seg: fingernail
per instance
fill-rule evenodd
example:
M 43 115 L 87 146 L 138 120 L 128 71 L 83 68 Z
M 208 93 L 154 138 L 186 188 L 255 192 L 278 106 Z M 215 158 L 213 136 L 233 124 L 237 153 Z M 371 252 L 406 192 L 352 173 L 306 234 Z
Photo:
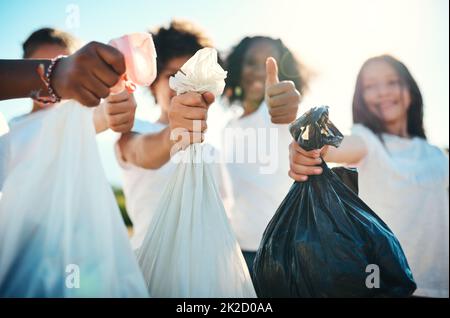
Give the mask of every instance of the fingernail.
M 316 168 L 318 169 L 314 169 L 314 173 L 319 174 L 323 173 L 322 172 L 322 169 L 320 168 Z

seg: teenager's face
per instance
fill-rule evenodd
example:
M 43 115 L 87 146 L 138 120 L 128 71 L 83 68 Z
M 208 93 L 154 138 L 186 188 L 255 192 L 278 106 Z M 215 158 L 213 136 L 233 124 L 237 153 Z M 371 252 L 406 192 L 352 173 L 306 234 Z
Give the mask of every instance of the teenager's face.
M 411 101 L 410 93 L 408 89 L 402 82 L 399 76 L 394 68 L 386 62 L 382 61 L 373 61 L 364 67 L 362 74 L 363 98 L 369 110 L 387 124 L 391 124 L 400 121 L 407 121 L 407 114 Z
M 176 95 L 176 92 L 172 90 L 169 86 L 169 78 L 177 73 L 177 72 L 187 61 L 191 56 L 185 56 L 181 57 L 177 57 L 170 60 L 167 64 L 164 70 L 162 70 L 156 82 L 151 86 L 151 90 L 158 104 L 161 108 L 163 112 L 168 112 L 169 107 L 171 99 Z
M 56 57 L 59 55 L 70 55 L 70 51 L 68 49 L 56 44 L 43 44 L 38 47 L 29 58 L 38 59 L 51 59 Z
M 261 40 L 252 44 L 245 54 L 243 62 L 241 77 L 241 87 L 245 95 L 246 100 L 256 104 L 263 100 L 265 91 L 265 80 L 266 72 L 265 63 L 267 58 L 271 56 L 278 60 L 280 57 L 276 49 L 269 41 Z

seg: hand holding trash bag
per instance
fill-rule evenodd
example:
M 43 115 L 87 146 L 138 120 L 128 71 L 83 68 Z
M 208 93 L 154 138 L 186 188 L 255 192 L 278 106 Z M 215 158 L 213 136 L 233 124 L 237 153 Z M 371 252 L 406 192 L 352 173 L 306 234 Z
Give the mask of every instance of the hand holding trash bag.
M 173 174 L 168 180 L 149 226 L 144 241 L 136 254 L 147 285 L 151 297 L 256 297 L 248 270 L 236 239 L 230 225 L 220 196 L 215 173 L 217 167 L 204 159 L 204 154 L 210 150 L 197 139 L 183 151 L 177 153 L 175 158 L 180 160 Z M 226 73 L 217 63 L 217 52 L 211 48 L 205 48 L 200 50 L 190 59 L 186 63 L 176 75 L 169 80 L 170 86 L 179 95 L 173 98 L 171 106 L 173 117 L 175 109 L 186 112 L 186 118 L 181 118 L 178 128 L 183 126 L 192 134 L 192 118 L 206 120 L 208 100 L 212 102 L 214 96 L 219 96 L 224 88 Z
M 170 106 L 168 113 L 169 121 L 169 125 L 171 133 L 171 140 L 178 145 L 179 148 L 184 149 L 190 144 L 203 142 L 204 138 L 204 133 L 207 128 L 207 114 L 209 106 L 214 102 L 215 96 L 210 92 L 199 93 L 197 92 L 189 92 L 176 96 L 171 99 Z
M 397 239 L 385 223 L 321 161 L 322 174 L 309 176 L 305 182 L 295 182 L 265 230 L 254 264 L 254 275 L 253 279 L 258 296 L 263 297 L 405 297 L 411 295 L 416 288 L 407 260 Z M 314 107 L 290 125 L 290 131 L 296 141 L 304 151 L 320 149 L 328 144 L 338 148 L 343 136 L 328 118 L 328 107 Z M 374 286 L 369 275 L 374 267 L 378 268 L 378 284 Z
M 91 42 L 83 47 L 75 53 L 67 57 L 63 58 L 56 64 L 51 83 L 53 86 L 57 95 L 64 99 L 74 99 L 87 106 L 96 106 L 100 103 L 100 99 L 107 97 L 110 93 L 110 88 L 114 86 L 125 72 L 126 68 L 123 54 L 115 48 L 111 46 L 96 42 Z
M 110 92 L 109 88 L 115 85 L 125 71 L 125 63 L 123 54 L 111 46 L 96 42 L 91 42 L 73 54 L 58 60 L 51 75 L 50 82 L 56 95 L 62 99 L 73 99 L 86 106 L 95 106 L 99 104 L 101 98 L 108 96 Z M 23 60 L 0 60 L 0 100 L 29 97 L 39 92 L 42 97 L 48 96 L 48 90 L 38 71 L 42 66 L 48 70 L 52 60 L 38 59 L 25 59 Z
M 177 96 L 173 97 L 170 104 L 169 113 L 169 124 L 171 132 L 171 139 L 178 146 L 173 150 L 185 149 L 189 144 L 200 143 L 204 140 L 204 133 L 207 128 L 206 123 L 208 108 L 221 93 L 225 85 L 224 80 L 226 74 L 217 62 L 217 55 L 211 54 L 214 49 L 206 48 L 199 51 L 182 66 L 179 72 L 169 79 L 169 84 L 172 89 L 176 90 Z
M 290 177 L 296 181 L 303 182 L 307 180 L 309 175 L 318 175 L 324 171 L 320 166 L 324 158 L 328 151 L 329 147 L 328 145 L 321 148 L 323 149 L 307 151 L 300 147 L 294 139 L 289 146 L 289 151 L 290 169 L 288 173 Z M 331 169 L 345 184 L 357 194 L 358 194 L 358 173 L 356 169 L 342 166 L 338 166 Z
M 300 147 L 294 139 L 289 146 L 289 155 L 290 165 L 289 176 L 293 179 L 297 181 L 305 181 L 308 179 L 308 175 L 317 175 L 321 174 L 324 170 L 319 166 L 323 163 L 322 154 L 322 149 L 313 150 L 307 151 Z
M 110 41 L 110 46 L 96 42 L 92 42 L 82 48 L 72 55 L 62 59 L 56 64 L 52 80 L 52 84 L 57 95 L 64 99 L 74 99 L 87 106 L 97 106 L 102 98 L 106 98 L 111 93 L 119 93 L 126 87 L 131 93 L 137 85 L 148 86 L 152 83 L 156 76 L 156 52 L 150 34 L 144 33 L 134 33 Z
M 110 88 L 111 93 L 94 111 L 94 120 L 97 133 L 105 130 L 109 128 L 116 132 L 123 133 L 129 132 L 133 127 L 136 108 L 136 102 L 132 93 L 136 90 L 136 85 L 144 86 L 148 86 L 156 79 L 156 53 L 150 33 L 133 33 L 110 41 L 111 45 L 123 52 L 126 66 L 126 71 L 121 77 L 114 87 Z

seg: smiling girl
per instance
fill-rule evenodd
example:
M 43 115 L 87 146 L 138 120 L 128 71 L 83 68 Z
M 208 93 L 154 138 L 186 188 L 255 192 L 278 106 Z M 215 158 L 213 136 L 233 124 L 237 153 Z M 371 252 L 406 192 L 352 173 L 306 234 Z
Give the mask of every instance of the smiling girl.
M 319 174 L 323 171 L 317 165 L 322 161 L 341 163 L 358 167 L 359 196 L 387 223 L 399 240 L 406 255 L 417 285 L 416 296 L 449 297 L 449 247 L 448 243 L 449 225 L 448 187 L 449 183 L 448 157 L 441 151 L 428 143 L 423 126 L 423 103 L 421 93 L 416 82 L 405 65 L 391 56 L 384 55 L 369 59 L 363 65 L 358 75 L 353 101 L 353 117 L 354 125 L 351 136 L 345 136 L 340 148 L 328 147 L 307 152 L 292 141 L 290 147 L 290 168 L 289 175 L 296 181 L 306 181 L 309 175 Z

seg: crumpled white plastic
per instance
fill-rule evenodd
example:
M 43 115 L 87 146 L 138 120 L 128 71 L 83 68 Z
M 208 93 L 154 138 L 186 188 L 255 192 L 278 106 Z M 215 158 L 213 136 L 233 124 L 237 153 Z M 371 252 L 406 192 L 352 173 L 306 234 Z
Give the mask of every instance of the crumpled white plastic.
M 169 179 L 156 209 L 141 247 L 136 252 L 151 297 L 225 297 L 234 298 L 241 297 L 250 298 L 256 296 L 249 272 L 237 241 L 228 220 L 213 172 L 213 164 L 207 163 L 203 158 L 206 147 L 198 143 L 189 146 L 186 150 L 176 154 L 182 157 L 174 173 Z M 201 92 L 209 91 L 218 96 L 223 92 L 226 73 L 217 63 L 217 52 L 213 49 L 201 49 L 181 68 L 183 73 L 179 72 L 169 80 L 171 87 L 179 94 L 190 91 Z
M 172 89 L 176 91 L 178 95 L 188 92 L 212 92 L 216 98 L 223 92 L 225 85 L 224 79 L 226 78 L 227 74 L 218 63 L 217 52 L 214 48 L 203 48 L 196 52 L 194 56 L 189 59 L 174 76 L 169 79 L 169 84 Z

